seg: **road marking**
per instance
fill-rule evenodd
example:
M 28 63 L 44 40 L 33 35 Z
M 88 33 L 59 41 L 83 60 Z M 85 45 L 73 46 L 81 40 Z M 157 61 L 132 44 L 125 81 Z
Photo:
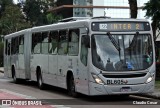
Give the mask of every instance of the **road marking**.
M 28 99 L 28 102 L 30 98 L 32 100 L 33 99 L 37 99 L 35 97 L 29 96 L 22 94 L 7 90 L 8 89 L 0 89 L 0 98 L 1 100 L 14 99 L 12 100 L 17 99 L 22 99 L 23 102 L 23 99 L 27 99 L 26 102 Z M 17 105 L 15 106 L 11 105 L 13 106 L 9 106 L 5 105 L 7 106 L 1 105 L 0 104 L 0 108 L 17 108 L 21 107 L 28 108 L 42 108 L 40 107 L 45 108 L 69 108 L 71 107 L 67 107 L 63 105 L 44 105 L 38 106 L 40 105 L 36 106 L 31 105 L 27 106 L 23 106 Z M 43 104 L 43 101 L 42 102 Z
M 30 99 L 37 99 L 31 96 L 29 96 L 22 94 L 11 91 L 4 89 L 0 89 L 1 92 L 2 90 L 2 92 L 10 94 L 21 97 L 21 98 Z

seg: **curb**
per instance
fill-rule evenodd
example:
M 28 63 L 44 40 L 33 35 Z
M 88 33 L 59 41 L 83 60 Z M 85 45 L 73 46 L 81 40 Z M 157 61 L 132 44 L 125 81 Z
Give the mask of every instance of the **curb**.
M 158 92 L 156 96 L 156 94 L 146 94 L 136 95 L 138 96 L 147 97 L 148 98 L 159 99 L 160 101 L 160 94 Z

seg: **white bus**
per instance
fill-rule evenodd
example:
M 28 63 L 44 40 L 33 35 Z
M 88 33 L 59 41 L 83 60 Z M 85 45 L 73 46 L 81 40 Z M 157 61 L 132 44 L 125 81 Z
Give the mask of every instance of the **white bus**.
M 59 23 L 55 24 L 31 28 L 7 35 L 4 38 L 4 66 L 5 76 L 12 78 L 16 82 L 20 79 L 30 80 L 37 81 L 40 89 L 44 88 L 44 84 L 47 84 L 63 88 L 68 90 L 70 95 L 75 96 L 79 93 L 87 95 L 100 95 L 123 94 L 129 95 L 130 94 L 137 94 L 153 92 L 154 91 L 155 77 L 155 51 L 153 38 L 151 26 L 149 22 L 145 20 L 131 19 L 117 19 L 101 17 L 97 17 L 95 18 L 91 18 L 73 21 Z

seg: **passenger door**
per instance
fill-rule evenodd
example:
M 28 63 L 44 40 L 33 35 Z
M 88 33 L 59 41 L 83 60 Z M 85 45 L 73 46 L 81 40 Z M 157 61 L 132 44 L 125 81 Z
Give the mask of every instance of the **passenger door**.
M 87 94 L 88 94 L 88 81 L 89 83 L 88 78 L 88 49 L 85 44 L 85 38 L 86 40 L 85 36 L 83 36 L 81 37 L 81 41 L 80 46 L 81 44 L 80 51 L 80 55 L 79 59 L 80 59 L 78 64 L 79 64 L 78 68 L 79 66 L 79 74 L 78 72 L 79 76 L 78 74 L 79 77 L 77 85 L 77 90 L 82 93 Z

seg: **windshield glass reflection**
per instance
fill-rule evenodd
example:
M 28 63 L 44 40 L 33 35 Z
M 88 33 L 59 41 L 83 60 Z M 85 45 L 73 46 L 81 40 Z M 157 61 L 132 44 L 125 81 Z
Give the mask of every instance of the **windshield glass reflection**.
M 92 38 L 92 59 L 93 63 L 96 67 L 105 71 L 121 71 L 136 70 L 140 70 L 148 68 L 152 63 L 153 62 L 152 47 L 150 35 L 112 35 L 106 34 L 108 35 L 93 35 Z

